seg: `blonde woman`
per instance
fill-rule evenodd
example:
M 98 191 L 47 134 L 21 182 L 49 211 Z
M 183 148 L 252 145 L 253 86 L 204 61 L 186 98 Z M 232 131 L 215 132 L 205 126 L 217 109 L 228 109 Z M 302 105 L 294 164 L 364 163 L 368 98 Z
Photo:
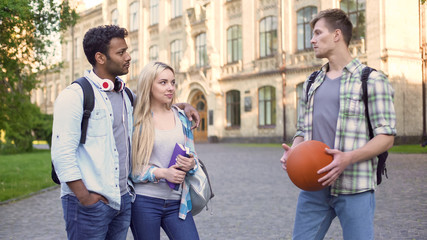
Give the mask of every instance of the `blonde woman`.
M 175 79 L 174 70 L 165 63 L 153 62 L 145 66 L 141 73 L 138 81 L 137 92 L 138 98 L 134 112 L 134 131 L 132 147 L 133 151 L 132 158 L 133 167 L 131 175 L 132 180 L 135 184 L 136 199 L 132 205 L 132 216 L 131 227 L 134 238 L 139 240 L 144 239 L 156 240 L 160 238 L 160 226 L 164 230 L 170 239 L 180 239 L 185 240 L 200 239 L 191 212 L 191 201 L 188 187 L 185 181 L 186 174 L 193 174 L 198 165 L 194 146 L 193 135 L 191 131 L 191 123 L 185 115 L 183 111 L 173 105 L 175 96 Z M 176 142 L 190 148 L 190 157 L 178 156 L 176 164 L 168 167 Z M 180 185 L 178 190 L 171 189 L 165 180 Z

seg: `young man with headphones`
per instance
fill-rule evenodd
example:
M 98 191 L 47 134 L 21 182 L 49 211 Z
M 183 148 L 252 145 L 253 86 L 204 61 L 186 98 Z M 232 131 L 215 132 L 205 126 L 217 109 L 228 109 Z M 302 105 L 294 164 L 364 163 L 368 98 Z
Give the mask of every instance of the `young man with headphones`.
M 133 130 L 133 108 L 130 99 L 123 91 L 125 84 L 118 76 L 127 74 L 131 59 L 125 39 L 128 33 L 126 29 L 111 25 L 107 25 L 90 29 L 85 35 L 83 42 L 84 52 L 93 69 L 83 74 L 94 90 L 95 104 L 89 119 L 85 144 L 80 144 L 82 118 L 83 114 L 83 90 L 78 84 L 72 84 L 62 91 L 55 102 L 52 141 L 52 161 L 61 184 L 61 195 L 64 217 L 68 239 L 126 239 L 130 222 L 131 204 L 133 193 L 132 187 L 128 177 L 130 170 L 131 142 Z M 189 118 L 194 117 L 198 126 L 199 118 L 197 111 L 188 104 L 177 104 L 184 109 Z

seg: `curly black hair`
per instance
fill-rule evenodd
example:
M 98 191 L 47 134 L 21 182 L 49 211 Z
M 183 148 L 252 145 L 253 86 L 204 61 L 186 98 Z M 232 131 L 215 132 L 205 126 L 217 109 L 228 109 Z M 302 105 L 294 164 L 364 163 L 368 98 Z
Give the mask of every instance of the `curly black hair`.
M 102 53 L 109 57 L 108 53 L 108 49 L 110 42 L 112 38 L 120 38 L 124 39 L 128 34 L 127 30 L 116 25 L 104 25 L 89 29 L 86 33 L 83 40 L 83 46 L 85 54 L 89 62 L 93 66 L 95 66 L 96 62 L 95 58 L 95 54 L 98 52 Z

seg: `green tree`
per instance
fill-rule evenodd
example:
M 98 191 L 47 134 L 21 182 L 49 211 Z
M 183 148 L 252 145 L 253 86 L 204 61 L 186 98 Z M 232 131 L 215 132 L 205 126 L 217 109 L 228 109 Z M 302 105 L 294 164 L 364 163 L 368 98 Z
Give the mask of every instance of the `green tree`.
M 74 9 L 71 9 L 67 0 L 61 2 L 54 0 L 0 0 L 0 130 L 4 131 L 6 143 L 0 148 L 8 147 L 13 148 L 17 151 L 32 151 L 33 130 L 43 116 L 35 105 L 31 103 L 30 96 L 31 90 L 35 88 L 37 83 L 37 72 L 46 68 L 46 60 L 49 55 L 49 48 L 55 40 L 51 36 L 64 30 L 68 27 L 74 25 L 77 19 L 77 14 Z

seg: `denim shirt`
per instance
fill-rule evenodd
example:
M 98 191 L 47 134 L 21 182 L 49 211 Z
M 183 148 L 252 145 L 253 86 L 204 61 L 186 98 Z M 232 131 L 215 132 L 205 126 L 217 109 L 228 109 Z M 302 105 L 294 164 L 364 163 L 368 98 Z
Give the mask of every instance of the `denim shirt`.
M 119 157 L 113 133 L 113 109 L 108 97 L 101 89 L 95 78 L 98 78 L 93 71 L 86 71 L 85 76 L 92 85 L 94 91 L 95 101 L 94 108 L 89 119 L 86 140 L 86 144 L 80 144 L 81 128 L 81 124 L 83 113 L 83 92 L 81 88 L 78 84 L 72 84 L 61 92 L 55 102 L 51 153 L 56 172 L 61 183 L 61 197 L 65 195 L 73 193 L 66 183 L 67 182 L 83 179 L 82 180 L 89 191 L 98 193 L 105 197 L 109 201 L 108 205 L 117 210 L 120 209 L 121 200 L 119 182 Z M 130 141 L 132 141 L 133 121 L 133 108 L 127 94 L 123 91 L 128 117 L 128 134 Z

